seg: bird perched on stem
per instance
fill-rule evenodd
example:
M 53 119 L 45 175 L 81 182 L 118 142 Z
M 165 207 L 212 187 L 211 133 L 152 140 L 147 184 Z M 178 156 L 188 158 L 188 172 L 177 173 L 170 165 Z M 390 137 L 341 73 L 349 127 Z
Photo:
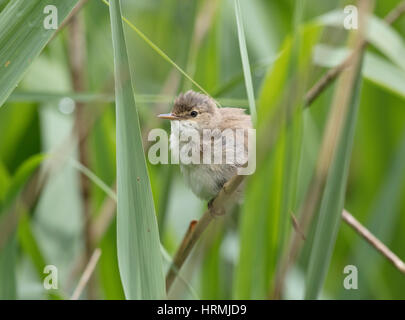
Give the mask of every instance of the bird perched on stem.
M 205 200 L 210 200 L 214 198 L 229 179 L 238 173 L 238 169 L 244 165 L 248 158 L 248 130 L 252 128 L 252 124 L 250 115 L 245 114 L 245 110 L 238 108 L 219 108 L 211 97 L 191 90 L 176 97 L 171 114 L 159 114 L 158 118 L 171 120 L 170 146 L 172 154 L 180 151 L 180 159 L 183 152 L 188 156 L 193 153 L 193 159 L 198 161 L 180 161 L 180 167 L 187 184 L 198 197 Z M 235 195 L 241 197 L 242 186 Z

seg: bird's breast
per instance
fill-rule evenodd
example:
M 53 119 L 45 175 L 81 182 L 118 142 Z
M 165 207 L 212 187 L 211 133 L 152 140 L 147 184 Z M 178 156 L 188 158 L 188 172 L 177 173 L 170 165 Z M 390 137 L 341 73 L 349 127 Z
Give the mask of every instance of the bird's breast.
M 210 150 L 212 162 L 207 163 L 203 162 L 204 144 L 203 138 L 195 128 L 180 121 L 180 125 L 172 125 L 170 137 L 170 144 L 171 152 L 179 155 L 179 159 L 181 171 L 185 179 L 186 183 L 198 197 L 205 200 L 209 200 L 216 196 L 226 181 L 227 181 L 237 173 L 237 167 L 245 162 L 246 155 L 243 149 L 243 143 L 241 151 L 233 144 L 227 144 L 226 137 L 220 137 L 219 144 L 215 143 L 209 139 L 206 143 Z M 200 162 L 185 164 L 182 160 L 182 151 L 187 150 L 191 152 L 194 148 L 194 144 L 198 144 L 199 150 Z M 214 154 L 219 153 L 219 157 L 220 163 L 216 162 Z M 185 136 L 193 137 L 193 134 L 195 139 L 184 139 Z M 231 155 L 231 162 L 228 161 L 227 154 Z

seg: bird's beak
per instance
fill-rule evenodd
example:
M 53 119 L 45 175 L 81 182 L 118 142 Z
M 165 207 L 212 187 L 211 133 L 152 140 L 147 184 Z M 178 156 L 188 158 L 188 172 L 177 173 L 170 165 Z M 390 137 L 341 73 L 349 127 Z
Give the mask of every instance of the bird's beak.
M 167 113 L 169 114 L 159 114 L 157 117 L 161 119 L 176 120 L 180 118 L 171 113 Z

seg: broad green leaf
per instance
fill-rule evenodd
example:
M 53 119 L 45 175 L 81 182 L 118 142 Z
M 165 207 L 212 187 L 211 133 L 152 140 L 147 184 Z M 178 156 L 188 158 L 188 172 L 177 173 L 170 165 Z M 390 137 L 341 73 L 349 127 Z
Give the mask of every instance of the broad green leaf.
M 117 194 L 118 198 L 117 215 L 117 236 L 118 258 L 121 277 L 125 294 L 127 299 L 160 299 L 165 297 L 165 283 L 162 265 L 162 258 L 160 252 L 160 245 L 154 205 L 143 149 L 138 115 L 133 93 L 127 52 L 121 17 L 120 1 L 112 1 L 110 5 L 110 13 L 114 55 L 115 77 L 117 145 Z
M 55 32 L 57 30 L 44 28 L 44 20 L 47 15 L 43 12 L 46 6 L 51 5 L 57 7 L 57 15 L 59 24 L 67 16 L 77 2 L 77 0 L 66 0 L 62 1 L 44 0 L 33 0 L 29 1 L 23 0 L 14 0 L 9 2 L 7 6 L 0 12 L 0 106 L 2 106 L 6 99 L 18 84 L 32 62 L 40 53 Z
M 323 193 L 319 214 L 313 242 L 306 281 L 305 299 L 316 299 L 319 295 L 325 279 L 332 255 L 341 220 L 341 216 L 344 205 L 347 181 L 350 161 L 357 119 L 359 104 L 359 99 L 361 88 L 361 73 L 362 61 L 360 61 L 355 74 L 354 87 L 350 89 L 347 110 L 343 120 L 345 122 L 340 129 L 338 140 L 327 176 L 326 183 Z

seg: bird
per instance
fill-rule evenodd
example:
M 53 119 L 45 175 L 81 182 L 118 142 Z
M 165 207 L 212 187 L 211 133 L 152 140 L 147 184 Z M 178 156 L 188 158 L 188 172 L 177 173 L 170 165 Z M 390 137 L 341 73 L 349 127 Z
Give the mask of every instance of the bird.
M 247 129 L 252 129 L 252 123 L 250 115 L 246 114 L 244 109 L 238 108 L 222 107 L 218 107 L 216 101 L 209 96 L 202 93 L 191 90 L 182 93 L 175 99 L 171 113 L 158 115 L 159 118 L 171 120 L 170 147 L 172 153 L 182 148 L 191 141 L 183 141 L 180 137 L 194 132 L 200 137 L 199 144 L 200 160 L 204 157 L 205 147 L 211 146 L 215 157 L 215 151 L 221 151 L 221 162 L 216 161 L 212 161 L 196 163 L 183 163 L 180 161 L 180 169 L 185 179 L 186 184 L 198 198 L 212 202 L 223 186 L 227 181 L 237 174 L 237 169 L 247 162 Z M 236 132 L 242 130 L 243 134 L 242 148 L 238 147 L 234 141 L 227 141 L 227 136 L 221 133 Z M 235 191 L 235 196 L 241 199 L 243 190 L 243 184 Z M 226 154 L 230 151 L 234 153 L 234 157 L 231 161 L 227 161 Z M 214 134 L 204 139 L 206 131 Z M 237 199 L 237 202 L 242 202 Z

